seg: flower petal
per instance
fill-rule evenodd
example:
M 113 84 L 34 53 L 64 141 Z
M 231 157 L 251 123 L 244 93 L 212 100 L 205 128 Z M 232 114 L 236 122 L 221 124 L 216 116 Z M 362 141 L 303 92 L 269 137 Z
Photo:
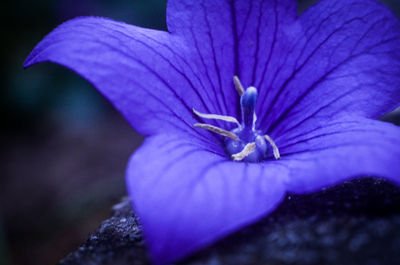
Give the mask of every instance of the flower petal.
M 144 144 L 132 157 L 128 167 L 127 182 L 132 201 L 143 226 L 145 237 L 155 263 L 168 263 L 185 256 L 254 221 L 273 210 L 281 200 L 284 194 L 283 186 L 286 176 L 286 169 L 278 164 L 271 163 L 259 164 L 251 164 L 228 161 L 225 156 L 211 153 L 198 146 L 189 139 L 160 135 L 148 138 Z
M 244 86 L 258 85 L 263 83 L 265 75 L 273 65 L 272 57 L 279 58 L 280 50 L 284 48 L 284 29 L 296 19 L 296 0 L 234 0 L 201 0 L 197 1 L 187 0 L 172 0 L 168 3 L 167 14 L 167 22 L 169 31 L 182 37 L 192 49 L 191 60 L 196 63 L 198 74 L 202 76 L 207 90 L 201 90 L 205 93 L 211 93 L 216 100 L 220 114 L 239 117 L 238 108 L 238 96 L 234 88 L 232 80 L 234 75 L 239 76 Z
M 177 54 L 178 50 L 183 53 L 187 48 L 179 38 L 165 32 L 141 28 L 104 18 L 90 17 L 72 19 L 58 27 L 40 42 L 26 60 L 25 67 L 38 63 L 47 61 L 60 64 L 73 70 L 88 80 L 107 97 L 125 116 L 136 129 L 143 134 L 153 134 L 159 132 L 164 132 L 172 129 L 186 131 L 193 133 L 192 124 L 196 122 L 191 109 L 197 105 L 198 109 L 214 112 L 211 101 L 207 103 L 197 90 L 199 79 L 190 68 L 184 58 Z
M 371 118 L 378 118 L 385 113 L 394 109 L 400 102 L 400 24 L 396 17 L 385 7 L 381 4 L 370 0 L 323 0 L 302 14 L 298 20 L 292 27 L 291 33 L 290 48 L 286 54 L 281 54 L 281 61 L 277 63 L 277 71 L 271 73 L 274 77 L 272 81 L 266 84 L 271 90 L 259 100 L 263 100 L 262 110 L 266 112 L 264 116 L 259 118 L 260 124 L 275 137 L 286 133 L 292 130 L 301 130 L 302 126 L 319 123 L 324 120 L 331 119 L 346 113 Z
M 300 133 L 280 148 L 283 154 L 281 162 L 290 169 L 290 175 L 287 185 L 289 191 L 298 192 L 300 193 L 314 191 L 356 177 L 366 176 L 383 177 L 395 182 L 400 185 L 400 166 L 399 162 L 400 154 L 400 128 L 392 124 L 384 122 L 372 120 L 364 118 L 358 119 L 342 119 L 323 124 L 306 133 Z

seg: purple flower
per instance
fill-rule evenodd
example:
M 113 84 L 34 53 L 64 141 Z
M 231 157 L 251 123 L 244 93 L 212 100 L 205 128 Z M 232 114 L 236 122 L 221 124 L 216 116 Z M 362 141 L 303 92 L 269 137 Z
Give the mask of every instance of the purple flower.
M 119 109 L 137 131 L 148 136 L 142 147 L 133 154 L 127 169 L 127 186 L 136 212 L 140 218 L 153 260 L 157 263 L 173 262 L 261 218 L 275 209 L 287 192 L 296 193 L 310 192 L 354 178 L 368 175 L 383 177 L 400 184 L 400 128 L 376 119 L 400 105 L 400 23 L 388 9 L 373 0 L 323 0 L 297 17 L 296 0 L 169 0 L 167 13 L 168 32 L 145 29 L 102 18 L 88 17 L 71 20 L 58 27 L 40 42 L 27 59 L 25 66 L 47 61 L 64 65 L 87 79 Z

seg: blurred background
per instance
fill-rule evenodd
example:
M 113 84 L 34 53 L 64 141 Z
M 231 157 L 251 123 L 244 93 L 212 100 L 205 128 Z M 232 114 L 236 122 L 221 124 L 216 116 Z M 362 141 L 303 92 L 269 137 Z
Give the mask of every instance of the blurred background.
M 39 264 L 54 264 L 81 244 L 88 234 L 96 229 L 102 221 L 108 217 L 111 206 L 126 195 L 124 179 L 125 166 L 131 153 L 139 146 L 143 138 L 132 130 L 129 126 L 104 98 L 88 83 L 78 76 L 59 66 L 51 64 L 42 64 L 26 70 L 21 69 L 26 57 L 35 45 L 48 33 L 59 24 L 74 17 L 90 15 L 106 17 L 145 27 L 165 29 L 165 16 L 166 0 L 7 0 L 1 4 L 2 15 L 0 28 L 2 37 L 0 53 L 1 73 L 0 108 L 1 112 L 0 149 L 0 264 L 34 265 Z M 396 13 L 400 15 L 400 0 L 384 0 Z M 315 1 L 299 0 L 299 13 Z

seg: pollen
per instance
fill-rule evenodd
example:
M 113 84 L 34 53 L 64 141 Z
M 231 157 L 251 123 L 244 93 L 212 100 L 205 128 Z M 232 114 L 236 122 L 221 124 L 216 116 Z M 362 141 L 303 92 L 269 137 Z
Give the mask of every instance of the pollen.
M 256 88 L 251 86 L 246 89 L 244 89 L 238 77 L 235 75 L 233 79 L 235 88 L 240 98 L 241 116 L 241 124 L 235 117 L 213 114 L 205 114 L 193 109 L 194 114 L 201 118 L 219 120 L 236 124 L 236 128 L 230 131 L 218 127 L 207 123 L 198 123 L 194 124 L 194 127 L 208 130 L 214 133 L 224 136 L 225 149 L 227 153 L 233 161 L 258 162 L 265 160 L 268 156 L 271 148 L 275 159 L 280 159 L 280 153 L 277 146 L 270 136 L 262 133 L 262 131 L 256 129 L 256 121 L 257 117 L 255 113 L 255 108 L 258 96 L 258 92 Z

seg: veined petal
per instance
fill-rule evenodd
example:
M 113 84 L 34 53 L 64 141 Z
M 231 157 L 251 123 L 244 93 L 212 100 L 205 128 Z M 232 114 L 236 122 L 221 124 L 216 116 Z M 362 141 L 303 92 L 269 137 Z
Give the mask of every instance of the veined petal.
M 252 85 L 256 87 L 262 83 L 265 75 L 273 65 L 271 57 L 278 58 L 285 44 L 284 28 L 295 21 L 297 9 L 295 0 L 201 0 L 197 1 L 187 0 L 172 0 L 168 2 L 167 15 L 167 23 L 169 31 L 182 37 L 191 49 L 191 60 L 196 63 L 198 74 L 203 76 L 204 88 L 198 87 L 202 93 L 209 93 L 214 97 L 219 108 L 218 114 L 238 117 L 237 109 L 238 97 L 232 82 L 232 77 L 236 75 L 240 78 L 245 88 Z
M 282 144 L 280 150 L 283 154 L 282 162 L 290 171 L 290 176 L 286 185 L 289 191 L 301 193 L 315 191 L 321 188 L 333 185 L 343 181 L 362 176 L 373 176 L 386 178 L 400 185 L 400 166 L 399 162 L 400 152 L 400 128 L 389 123 L 362 118 L 356 119 L 342 119 L 328 122 L 306 132 L 295 135 L 286 144 Z
M 400 98 L 399 88 L 400 83 L 399 22 L 384 6 L 369 0 L 325 0 L 311 8 L 296 20 L 295 0 L 170 0 L 168 6 L 168 25 L 170 33 L 144 29 L 101 18 L 79 18 L 63 24 L 43 40 L 27 59 L 26 66 L 39 62 L 48 61 L 59 63 L 79 73 L 93 84 L 115 104 L 140 133 L 152 135 L 132 157 L 128 168 L 127 179 L 129 192 L 144 229 L 145 237 L 155 262 L 164 263 L 175 261 L 262 217 L 273 210 L 283 197 L 286 188 L 294 192 L 309 192 L 351 178 L 367 174 L 385 177 L 399 183 L 400 169 L 398 165 L 399 127 L 362 118 L 348 118 L 358 116 L 375 118 L 397 105 Z M 231 162 L 224 152 L 221 141 L 210 141 L 203 131 L 193 129 L 192 125 L 198 122 L 191 111 L 193 107 L 205 112 L 238 117 L 238 97 L 231 79 L 238 75 L 245 87 L 254 86 L 258 88 L 260 103 L 255 107 L 258 115 L 257 127 L 268 133 L 278 146 L 283 159 L 250 164 Z
M 216 112 L 211 101 L 197 90 L 199 79 L 190 68 L 185 60 L 178 52 L 184 53 L 187 48 L 179 38 L 165 32 L 141 28 L 108 19 L 95 17 L 85 17 L 68 21 L 57 28 L 42 40 L 30 54 L 25 63 L 25 67 L 38 63 L 47 61 L 57 63 L 67 67 L 76 72 L 88 80 L 110 100 L 125 116 L 138 131 L 146 135 L 173 130 L 185 131 L 189 133 L 196 133 L 192 128 L 192 124 L 196 122 L 191 108 L 196 106 L 212 113 Z
M 346 114 L 356 115 L 371 118 L 377 118 L 399 105 L 400 100 L 400 24 L 398 20 L 388 9 L 378 2 L 369 0 L 322 0 L 301 15 L 297 22 L 292 25 L 290 49 L 281 55 L 282 60 L 278 62 L 276 72 L 269 73 L 275 76 L 271 82 L 264 84 L 269 91 L 259 99 L 264 101 L 258 110 L 264 113 L 263 117 L 259 117 L 259 123 L 274 136 L 282 135 L 291 130 L 302 130 L 302 126 L 319 123 Z
M 208 152 L 188 139 L 160 135 L 148 138 L 143 145 L 132 157 L 128 167 L 127 182 L 133 204 L 143 226 L 146 241 L 155 263 L 168 263 L 185 256 L 258 219 L 270 212 L 278 205 L 284 195 L 283 184 L 287 175 L 286 169 L 278 164 L 270 163 L 254 164 L 231 162 L 225 157 Z

